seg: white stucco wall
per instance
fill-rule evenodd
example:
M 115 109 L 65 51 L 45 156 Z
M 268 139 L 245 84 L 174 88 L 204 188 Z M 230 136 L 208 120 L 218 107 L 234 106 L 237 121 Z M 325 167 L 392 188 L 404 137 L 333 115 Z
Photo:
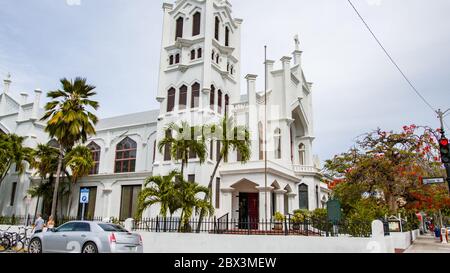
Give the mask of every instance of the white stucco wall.
M 378 249 L 373 247 L 375 242 L 370 238 L 325 237 L 285 236 L 266 236 L 226 235 L 196 234 L 164 233 L 158 233 L 140 232 L 143 239 L 144 247 L 144 252 L 149 253 L 370 253 Z M 387 249 L 381 249 L 380 252 L 387 252 Z

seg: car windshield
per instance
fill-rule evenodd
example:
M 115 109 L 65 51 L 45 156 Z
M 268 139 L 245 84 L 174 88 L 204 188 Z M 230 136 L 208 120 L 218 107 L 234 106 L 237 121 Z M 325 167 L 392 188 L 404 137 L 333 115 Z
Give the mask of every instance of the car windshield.
M 120 226 L 113 224 L 105 224 L 102 223 L 98 224 L 104 231 L 109 232 L 129 232 Z

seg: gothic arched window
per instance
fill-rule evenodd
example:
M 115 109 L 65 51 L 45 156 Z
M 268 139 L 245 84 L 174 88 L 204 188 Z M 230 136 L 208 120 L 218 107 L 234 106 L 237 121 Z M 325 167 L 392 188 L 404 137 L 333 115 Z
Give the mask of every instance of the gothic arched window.
M 212 53 L 211 58 L 214 62 L 215 58 L 215 51 L 213 50 Z
M 197 58 L 202 58 L 202 48 L 198 48 L 197 53 Z
M 196 56 L 196 50 L 194 49 L 190 51 L 192 52 L 190 54 L 191 60 L 194 60 Z
M 218 112 L 221 113 L 222 113 L 222 92 L 219 88 L 218 93 Z
M 219 63 L 219 54 L 216 54 L 216 60 L 215 60 L 218 65 Z
M 193 16 L 193 29 L 192 36 L 195 36 L 200 34 L 201 18 L 201 14 L 200 12 L 196 12 Z
M 215 107 L 215 88 L 212 84 L 211 86 L 210 97 L 210 109 L 212 110 L 216 110 L 214 109 Z
M 229 46 L 229 37 L 230 31 L 228 27 L 226 27 L 225 30 L 225 46 Z
M 199 107 L 200 89 L 200 84 L 198 83 L 194 83 L 192 86 L 191 106 L 191 108 L 197 108 Z
M 47 144 L 48 146 L 59 149 L 60 146 L 57 140 L 55 139 L 51 139 Z
M 93 159 L 94 165 L 89 174 L 91 175 L 98 174 L 99 172 L 99 167 L 101 150 L 100 146 L 95 143 L 96 142 L 92 142 L 86 147 L 89 148 L 91 150 Z
M 175 95 L 176 91 L 175 88 L 171 88 L 168 90 L 167 101 L 167 112 L 170 112 L 174 110 L 175 100 Z
M 188 89 L 186 85 L 184 85 L 180 87 L 179 100 L 179 110 L 182 110 L 186 109 L 187 103 L 187 97 Z
M 135 170 L 136 161 L 137 143 L 127 136 L 126 138 L 117 144 L 116 148 L 115 169 L 115 173 L 121 173 L 134 172 Z
M 215 17 L 215 38 L 218 42 L 219 40 L 219 35 L 220 33 L 219 34 L 220 30 L 219 32 L 220 26 L 220 19 L 217 17 Z
M 183 36 L 183 29 L 184 21 L 183 17 L 181 17 L 176 20 L 176 34 L 175 39 L 176 41 L 178 37 L 182 38 Z
M 174 64 L 174 56 L 172 55 L 170 55 L 169 60 L 169 64 L 172 65 Z
M 308 187 L 306 184 L 303 184 L 299 185 L 299 209 L 309 209 L 309 204 L 308 191 Z
M 179 53 L 175 55 L 175 64 L 178 64 L 180 61 L 180 54 Z
M 320 208 L 319 192 L 319 188 L 316 184 L 315 188 L 316 202 L 316 208 Z
M 229 115 L 228 114 L 229 102 L 229 97 L 227 93 L 225 96 L 225 116 Z
M 277 128 L 274 133 L 274 137 L 275 159 L 281 159 L 281 130 L 278 128 Z
M 294 150 L 293 135 L 292 128 L 290 128 L 290 142 L 291 158 L 291 162 L 294 163 Z
M 304 165 L 305 163 L 305 155 L 306 151 L 305 146 L 303 143 L 300 143 L 298 147 L 299 157 L 299 163 L 300 165 Z

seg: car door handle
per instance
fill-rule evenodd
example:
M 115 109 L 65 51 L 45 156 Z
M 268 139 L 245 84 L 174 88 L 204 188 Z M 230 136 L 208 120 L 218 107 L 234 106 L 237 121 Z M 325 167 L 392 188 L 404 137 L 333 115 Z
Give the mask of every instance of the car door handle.
M 62 235 L 62 237 L 67 237 L 67 235 Z
M 84 238 L 87 236 L 83 234 L 83 235 L 80 236 Z

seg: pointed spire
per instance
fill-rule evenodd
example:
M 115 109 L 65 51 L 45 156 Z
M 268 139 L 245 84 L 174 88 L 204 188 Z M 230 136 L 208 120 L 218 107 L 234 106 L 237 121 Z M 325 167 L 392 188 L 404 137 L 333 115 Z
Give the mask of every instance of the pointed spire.
M 297 33 L 294 37 L 295 46 L 295 50 L 298 51 L 300 51 L 300 45 L 299 36 Z
M 9 72 L 4 80 L 4 93 L 8 93 L 9 91 L 10 85 L 12 81 L 10 80 L 11 76 Z

